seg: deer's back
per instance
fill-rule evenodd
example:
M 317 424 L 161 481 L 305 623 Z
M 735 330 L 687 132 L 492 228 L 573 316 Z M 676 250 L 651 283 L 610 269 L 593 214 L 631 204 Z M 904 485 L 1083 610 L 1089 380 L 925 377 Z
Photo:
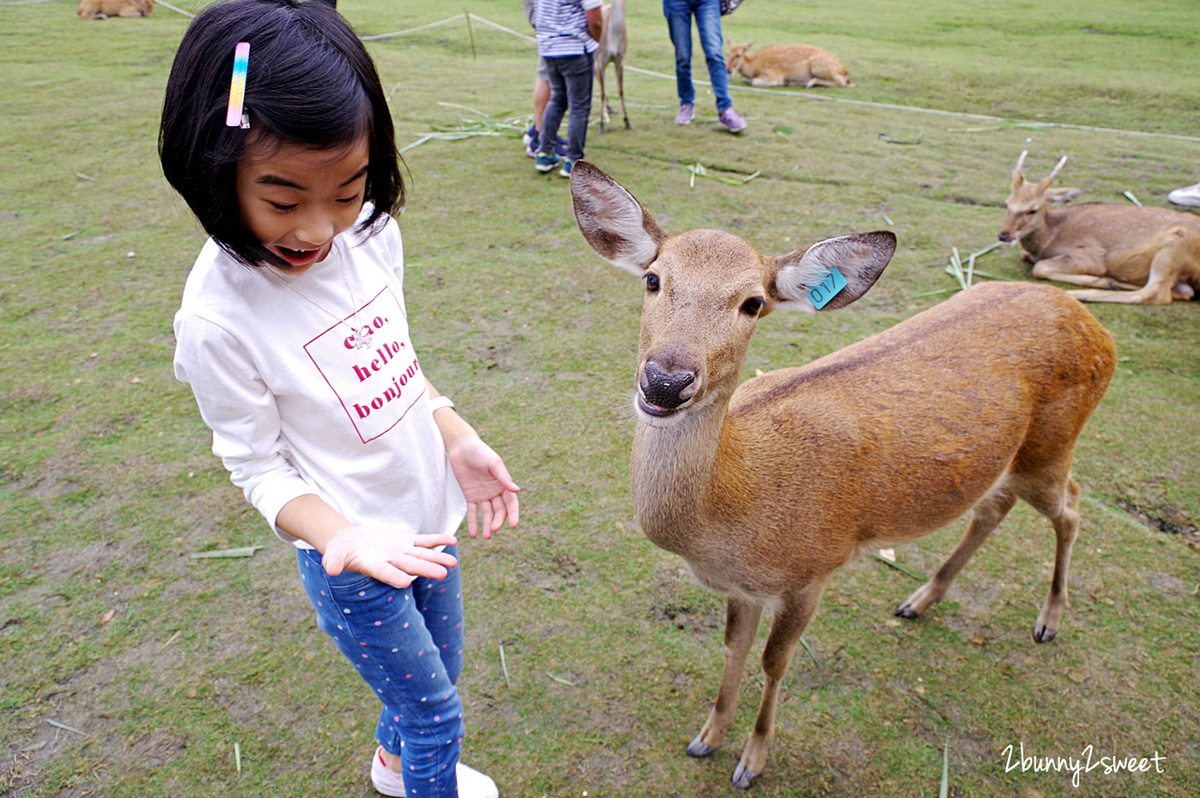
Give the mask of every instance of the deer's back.
M 788 45 L 773 45 L 762 48 L 754 53 L 749 53 L 744 56 L 744 63 L 755 69 L 769 68 L 784 69 L 791 67 L 806 68 L 809 63 L 816 60 L 837 59 L 833 54 L 821 48 L 812 45 L 800 44 L 790 44 Z
M 763 521 L 761 545 L 774 536 L 791 537 L 799 525 L 852 531 L 843 555 L 875 538 L 905 540 L 938 528 L 970 509 L 1016 462 L 1027 470 L 1067 453 L 1107 386 L 1117 360 L 1111 338 L 1081 304 L 1055 287 L 1027 283 L 981 283 L 888 330 L 798 368 L 781 369 L 747 381 L 734 393 L 727 420 L 725 486 L 737 494 L 763 496 L 761 480 L 774 480 L 766 492 L 775 504 L 738 509 Z

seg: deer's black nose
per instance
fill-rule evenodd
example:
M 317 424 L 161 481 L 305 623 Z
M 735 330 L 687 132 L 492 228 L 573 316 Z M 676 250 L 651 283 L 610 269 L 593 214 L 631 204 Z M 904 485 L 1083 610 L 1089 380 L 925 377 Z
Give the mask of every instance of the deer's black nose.
M 695 381 L 695 374 L 690 371 L 667 372 L 653 362 L 648 362 L 643 370 L 642 380 L 639 386 L 642 396 L 646 402 L 663 409 L 672 410 L 678 407 L 690 398 L 690 392 L 684 397 L 684 390 Z

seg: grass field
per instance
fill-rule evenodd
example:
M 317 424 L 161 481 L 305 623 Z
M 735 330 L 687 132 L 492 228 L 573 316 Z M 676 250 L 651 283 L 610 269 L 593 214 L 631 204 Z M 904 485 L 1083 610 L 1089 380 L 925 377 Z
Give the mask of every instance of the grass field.
M 80 22 L 68 1 L 0 2 L 0 795 L 9 796 L 373 796 L 366 770 L 376 712 L 367 690 L 318 630 L 296 579 L 294 560 L 226 478 L 187 387 L 172 379 L 172 315 L 203 235 L 159 172 L 154 143 L 166 73 L 188 19 L 159 3 L 152 18 Z M 467 761 L 495 776 L 504 796 L 724 796 L 758 703 L 758 662 L 749 662 L 737 725 L 726 748 L 699 762 L 683 754 L 707 713 L 720 674 L 723 603 L 637 530 L 627 484 L 640 286 L 587 249 L 571 215 L 566 180 L 536 174 L 518 139 L 530 113 L 534 50 L 528 41 L 480 22 L 460 20 L 369 44 L 390 95 L 401 147 L 446 130 L 489 135 L 427 140 L 405 151 L 411 195 L 404 217 L 407 297 L 423 366 L 508 463 L 522 489 L 522 528 L 462 544 L 470 656 L 460 686 L 468 707 Z M 760 325 L 746 370 L 801 364 L 930 307 L 957 287 L 944 270 L 954 248 L 965 258 L 995 241 L 1015 159 L 1026 148 L 1031 177 L 1070 157 L 1059 183 L 1089 188 L 1089 200 L 1166 206 L 1167 191 L 1200 180 L 1196 70 L 1200 17 L 1189 2 L 848 1 L 816 5 L 750 0 L 724 21 L 727 40 L 813 43 L 839 54 L 857 85 L 839 90 L 734 91 L 735 105 L 752 126 L 740 138 L 724 133 L 702 85 L 694 124 L 676 128 L 673 59 L 659 2 L 632 0 L 626 90 L 634 131 L 590 132 L 587 157 L 628 187 L 670 231 L 720 226 L 774 255 L 840 232 L 893 229 L 901 248 L 865 300 L 837 314 L 771 316 Z M 1089 306 L 1119 343 L 1119 373 L 1081 440 L 1074 473 L 1084 487 L 1083 526 L 1071 567 L 1072 606 L 1054 643 L 1035 647 L 1029 634 L 1048 585 L 1053 549 L 1049 524 L 1020 505 L 925 620 L 900 623 L 891 611 L 919 582 L 868 557 L 836 572 L 784 685 L 773 757 L 752 791 L 761 796 L 937 796 L 946 755 L 949 796 L 1195 796 L 1200 779 L 1200 563 L 1195 526 L 1200 515 L 1200 306 L 1183 302 L 1164 307 Z M 409 30 L 463 12 L 432 0 L 343 0 L 338 6 L 363 35 Z M 1147 773 L 1038 773 L 1020 766 L 1026 757 L 1162 757 Z M 905 567 L 931 574 L 962 536 L 965 520 L 896 554 Z M 521 33 L 528 29 L 516 0 L 472 0 L 471 14 Z M 1028 277 L 1014 249 L 979 256 L 984 279 Z M 196 559 L 194 553 L 261 546 L 252 557 Z

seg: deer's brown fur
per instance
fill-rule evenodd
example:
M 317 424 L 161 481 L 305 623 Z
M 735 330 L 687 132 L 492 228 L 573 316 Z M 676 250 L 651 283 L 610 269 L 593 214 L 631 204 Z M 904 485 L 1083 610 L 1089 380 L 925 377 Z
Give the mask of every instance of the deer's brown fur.
M 847 69 L 838 58 L 826 50 L 807 44 L 774 45 L 765 47 L 753 53 L 747 51 L 754 43 L 740 44 L 730 41 L 726 64 L 729 75 L 739 72 L 747 82 L 756 87 L 779 86 L 790 84 L 800 84 L 808 88 L 816 86 L 839 87 L 851 86 Z
M 153 9 L 153 0 L 81 0 L 77 7 L 77 16 L 83 19 L 105 19 L 109 17 L 134 17 L 151 16 Z

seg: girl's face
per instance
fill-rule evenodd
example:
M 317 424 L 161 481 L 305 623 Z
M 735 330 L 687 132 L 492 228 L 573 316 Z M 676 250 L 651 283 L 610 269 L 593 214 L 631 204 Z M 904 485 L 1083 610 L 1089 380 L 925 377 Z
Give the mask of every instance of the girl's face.
M 316 150 L 295 144 L 272 141 L 251 142 L 236 169 L 236 191 L 242 224 L 263 246 L 286 262 L 290 273 L 301 273 L 326 257 L 336 236 L 354 224 L 362 208 L 369 156 L 369 143 L 365 137 L 350 145 L 336 150 Z

